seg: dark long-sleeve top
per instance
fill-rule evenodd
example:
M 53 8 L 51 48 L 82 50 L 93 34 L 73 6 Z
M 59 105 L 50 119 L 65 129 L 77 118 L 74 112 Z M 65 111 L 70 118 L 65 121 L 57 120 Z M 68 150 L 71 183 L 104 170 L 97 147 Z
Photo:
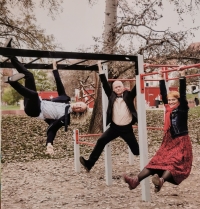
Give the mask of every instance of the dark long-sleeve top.
M 109 101 L 107 111 L 106 125 L 108 125 L 111 121 L 112 123 L 112 111 L 114 102 L 117 97 L 117 96 L 114 91 L 113 92 L 106 78 L 105 74 L 100 74 L 99 76 L 104 90 L 106 95 L 107 95 Z M 136 84 L 133 89 L 131 91 L 125 90 L 123 93 L 123 99 L 125 102 L 128 108 L 132 115 L 132 122 L 130 123 L 135 124 L 133 123 L 137 122 L 137 113 L 133 103 L 133 101 L 136 96 Z
M 172 137 L 173 138 L 184 135 L 188 134 L 188 127 L 187 123 L 188 119 L 188 109 L 189 111 L 188 103 L 186 97 L 186 78 L 184 77 L 180 77 L 179 82 L 179 90 L 180 96 L 179 101 L 180 105 L 174 110 L 172 112 L 170 116 L 171 124 L 170 130 Z M 167 93 L 167 92 L 164 80 L 160 80 L 160 91 L 162 98 L 162 100 L 164 104 L 168 104 Z

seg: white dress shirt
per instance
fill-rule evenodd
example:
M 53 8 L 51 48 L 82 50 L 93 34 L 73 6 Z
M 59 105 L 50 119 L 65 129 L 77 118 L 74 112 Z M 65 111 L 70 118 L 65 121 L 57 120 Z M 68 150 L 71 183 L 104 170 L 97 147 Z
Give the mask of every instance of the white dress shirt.
M 116 125 L 122 126 L 130 124 L 132 120 L 132 115 L 127 106 L 124 100 L 122 99 L 124 98 L 116 98 L 116 99 L 113 105 L 112 120 Z
M 39 116 L 37 117 L 40 119 L 58 119 L 63 116 L 65 115 L 65 107 L 70 105 L 70 104 L 55 102 L 42 100 L 41 103 L 41 112 Z M 69 108 L 68 113 L 72 112 L 71 111 L 71 108 Z

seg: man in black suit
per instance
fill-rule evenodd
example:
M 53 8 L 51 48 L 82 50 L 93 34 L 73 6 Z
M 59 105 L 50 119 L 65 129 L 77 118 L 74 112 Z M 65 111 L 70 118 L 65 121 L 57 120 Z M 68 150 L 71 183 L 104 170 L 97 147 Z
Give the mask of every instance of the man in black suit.
M 98 140 L 91 154 L 90 155 L 88 160 L 84 159 L 81 155 L 80 161 L 84 168 L 89 172 L 96 162 L 101 154 L 106 144 L 107 144 L 111 141 L 120 136 L 128 145 L 134 155 L 139 155 L 139 146 L 137 141 L 133 132 L 132 126 L 137 120 L 137 114 L 134 105 L 133 101 L 136 95 L 136 86 L 130 91 L 124 89 L 124 84 L 120 81 L 115 81 L 112 85 L 112 90 L 110 87 L 107 80 L 102 68 L 100 60 L 98 63 L 100 80 L 101 80 L 104 90 L 108 98 L 109 102 L 107 112 L 106 126 L 110 123 L 110 127 L 106 130 Z

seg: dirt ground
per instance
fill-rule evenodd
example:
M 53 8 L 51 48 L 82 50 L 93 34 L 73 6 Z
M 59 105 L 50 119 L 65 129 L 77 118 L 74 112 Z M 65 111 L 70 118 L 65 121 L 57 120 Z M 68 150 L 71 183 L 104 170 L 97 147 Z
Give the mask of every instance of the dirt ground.
M 138 174 L 139 168 L 139 157 L 135 157 L 135 164 L 132 166 L 128 165 L 128 152 L 124 151 L 117 155 L 112 155 L 113 183 L 110 187 L 105 184 L 104 153 L 89 174 L 82 168 L 80 173 L 75 173 L 73 158 L 68 157 L 60 159 L 44 159 L 27 162 L 6 163 L 2 164 L 2 209 L 54 209 L 58 208 L 67 209 L 79 208 L 84 209 L 134 209 L 160 209 L 183 208 L 200 209 L 200 152 L 199 145 L 193 143 L 193 156 L 194 154 L 193 167 L 190 176 L 178 186 L 167 183 L 166 182 L 160 192 L 156 194 L 153 191 L 153 186 L 151 182 L 151 202 L 146 202 L 142 201 L 140 184 L 135 190 L 129 190 L 126 184 L 122 180 L 121 175 L 125 172 L 132 175 Z M 155 147 L 150 152 L 150 158 L 154 151 Z
M 43 121 L 39 121 L 33 118 L 31 119 L 25 116 L 3 116 L 1 127 L 2 139 L 1 144 L 2 148 L 1 183 L 2 187 L 1 194 L 1 205 L 2 209 L 55 209 L 59 208 L 64 209 L 97 209 L 170 209 L 183 208 L 200 209 L 200 203 L 200 131 L 200 118 L 199 109 L 195 108 L 189 112 L 189 126 L 190 134 L 193 146 L 193 164 L 190 176 L 178 186 L 173 185 L 169 183 L 165 183 L 160 192 L 155 194 L 153 190 L 153 186 L 150 177 L 151 195 L 151 202 L 146 202 L 142 201 L 141 190 L 140 184 L 135 190 L 129 190 L 127 186 L 123 181 L 121 177 L 123 173 L 134 175 L 138 173 L 140 168 L 139 164 L 140 157 L 135 157 L 135 161 L 133 166 L 128 164 L 128 151 L 127 146 L 123 140 L 117 139 L 112 142 L 112 169 L 113 185 L 107 186 L 105 182 L 104 152 L 89 174 L 82 167 L 80 174 L 74 171 L 73 143 L 72 136 L 74 128 L 79 124 L 71 124 L 66 134 L 62 129 L 58 131 L 54 145 L 55 149 L 55 154 L 53 158 L 45 156 L 46 126 Z M 149 159 L 153 156 L 160 145 L 162 140 L 162 131 L 153 130 L 155 131 L 148 131 L 148 139 Z M 163 111 L 147 111 L 147 126 L 162 126 L 163 118 Z M 81 154 L 87 158 L 93 149 L 86 146 L 81 146 Z M 88 123 L 84 123 L 79 129 L 82 133 L 86 133 Z M 137 128 L 134 131 L 137 138 Z M 95 139 L 91 142 L 95 143 Z

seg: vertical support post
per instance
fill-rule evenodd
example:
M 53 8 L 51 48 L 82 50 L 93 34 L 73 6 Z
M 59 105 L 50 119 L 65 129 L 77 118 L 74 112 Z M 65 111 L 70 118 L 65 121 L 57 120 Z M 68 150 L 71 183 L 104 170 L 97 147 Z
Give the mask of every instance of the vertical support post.
M 164 72 L 165 82 L 166 88 L 167 90 L 167 94 L 169 91 L 169 83 L 168 76 L 168 72 L 166 72 L 165 74 Z M 165 71 L 169 69 L 167 67 L 162 67 L 164 68 L 161 70 Z
M 169 76 L 167 71 L 164 75 L 165 80 L 165 84 L 167 92 L 168 94 L 169 92 L 169 83 L 168 76 Z M 164 107 L 163 111 L 164 109 L 163 113 L 164 117 L 163 115 L 163 120 L 165 120 L 165 105 Z M 164 67 L 163 69 L 164 71 L 168 70 L 168 67 Z
M 106 145 L 104 149 L 105 153 L 105 168 L 106 184 L 108 185 L 112 185 L 112 167 L 111 150 L 111 145 L 110 143 Z M 108 105 L 108 99 L 102 87 L 102 105 L 103 121 L 103 132 L 105 132 L 107 128 L 106 123 L 106 113 Z M 103 68 L 105 75 L 107 78 L 108 80 L 108 69 L 107 64 L 103 64 Z
M 75 172 L 80 172 L 80 160 L 79 162 L 80 154 L 80 148 L 78 143 L 79 139 L 79 131 L 80 130 L 77 129 L 73 130 L 74 148 L 74 158 Z
M 198 97 L 200 100 L 200 75 L 199 78 L 199 86 L 198 89 L 199 87 Z
M 133 165 L 134 163 L 134 156 L 129 147 L 128 146 L 129 159 L 129 165 Z
M 136 74 L 137 95 L 137 102 L 138 122 L 138 133 L 139 137 L 140 157 L 140 170 L 142 170 L 148 163 L 148 152 L 147 135 L 146 116 L 145 100 L 145 96 L 143 92 L 142 94 L 140 90 L 141 83 L 140 85 L 141 80 L 140 78 L 140 74 L 144 74 L 143 61 L 143 57 L 142 55 L 138 55 L 138 74 Z M 150 201 L 151 200 L 150 193 L 150 187 L 149 178 L 145 178 L 141 183 L 142 189 L 142 200 L 146 201 Z
M 1 133 L 2 128 L 1 130 L 2 127 L 1 125 L 2 123 L 2 114 L 0 114 L 0 160 L 2 160 L 1 151 L 1 142 L 2 140 L 1 135 L 2 137 Z M 0 74 L 0 86 L 2 86 L 2 82 L 1 84 L 2 80 L 2 74 Z M 1 183 L 1 179 L 0 182 L 0 191 L 2 191 Z M 2 90 L 0 87 L 0 93 L 2 96 Z M 1 101 L 2 103 L 1 98 L 1 96 L 0 99 L 0 104 L 2 104 Z M 1 173 L 1 169 L 0 167 L 0 171 Z

